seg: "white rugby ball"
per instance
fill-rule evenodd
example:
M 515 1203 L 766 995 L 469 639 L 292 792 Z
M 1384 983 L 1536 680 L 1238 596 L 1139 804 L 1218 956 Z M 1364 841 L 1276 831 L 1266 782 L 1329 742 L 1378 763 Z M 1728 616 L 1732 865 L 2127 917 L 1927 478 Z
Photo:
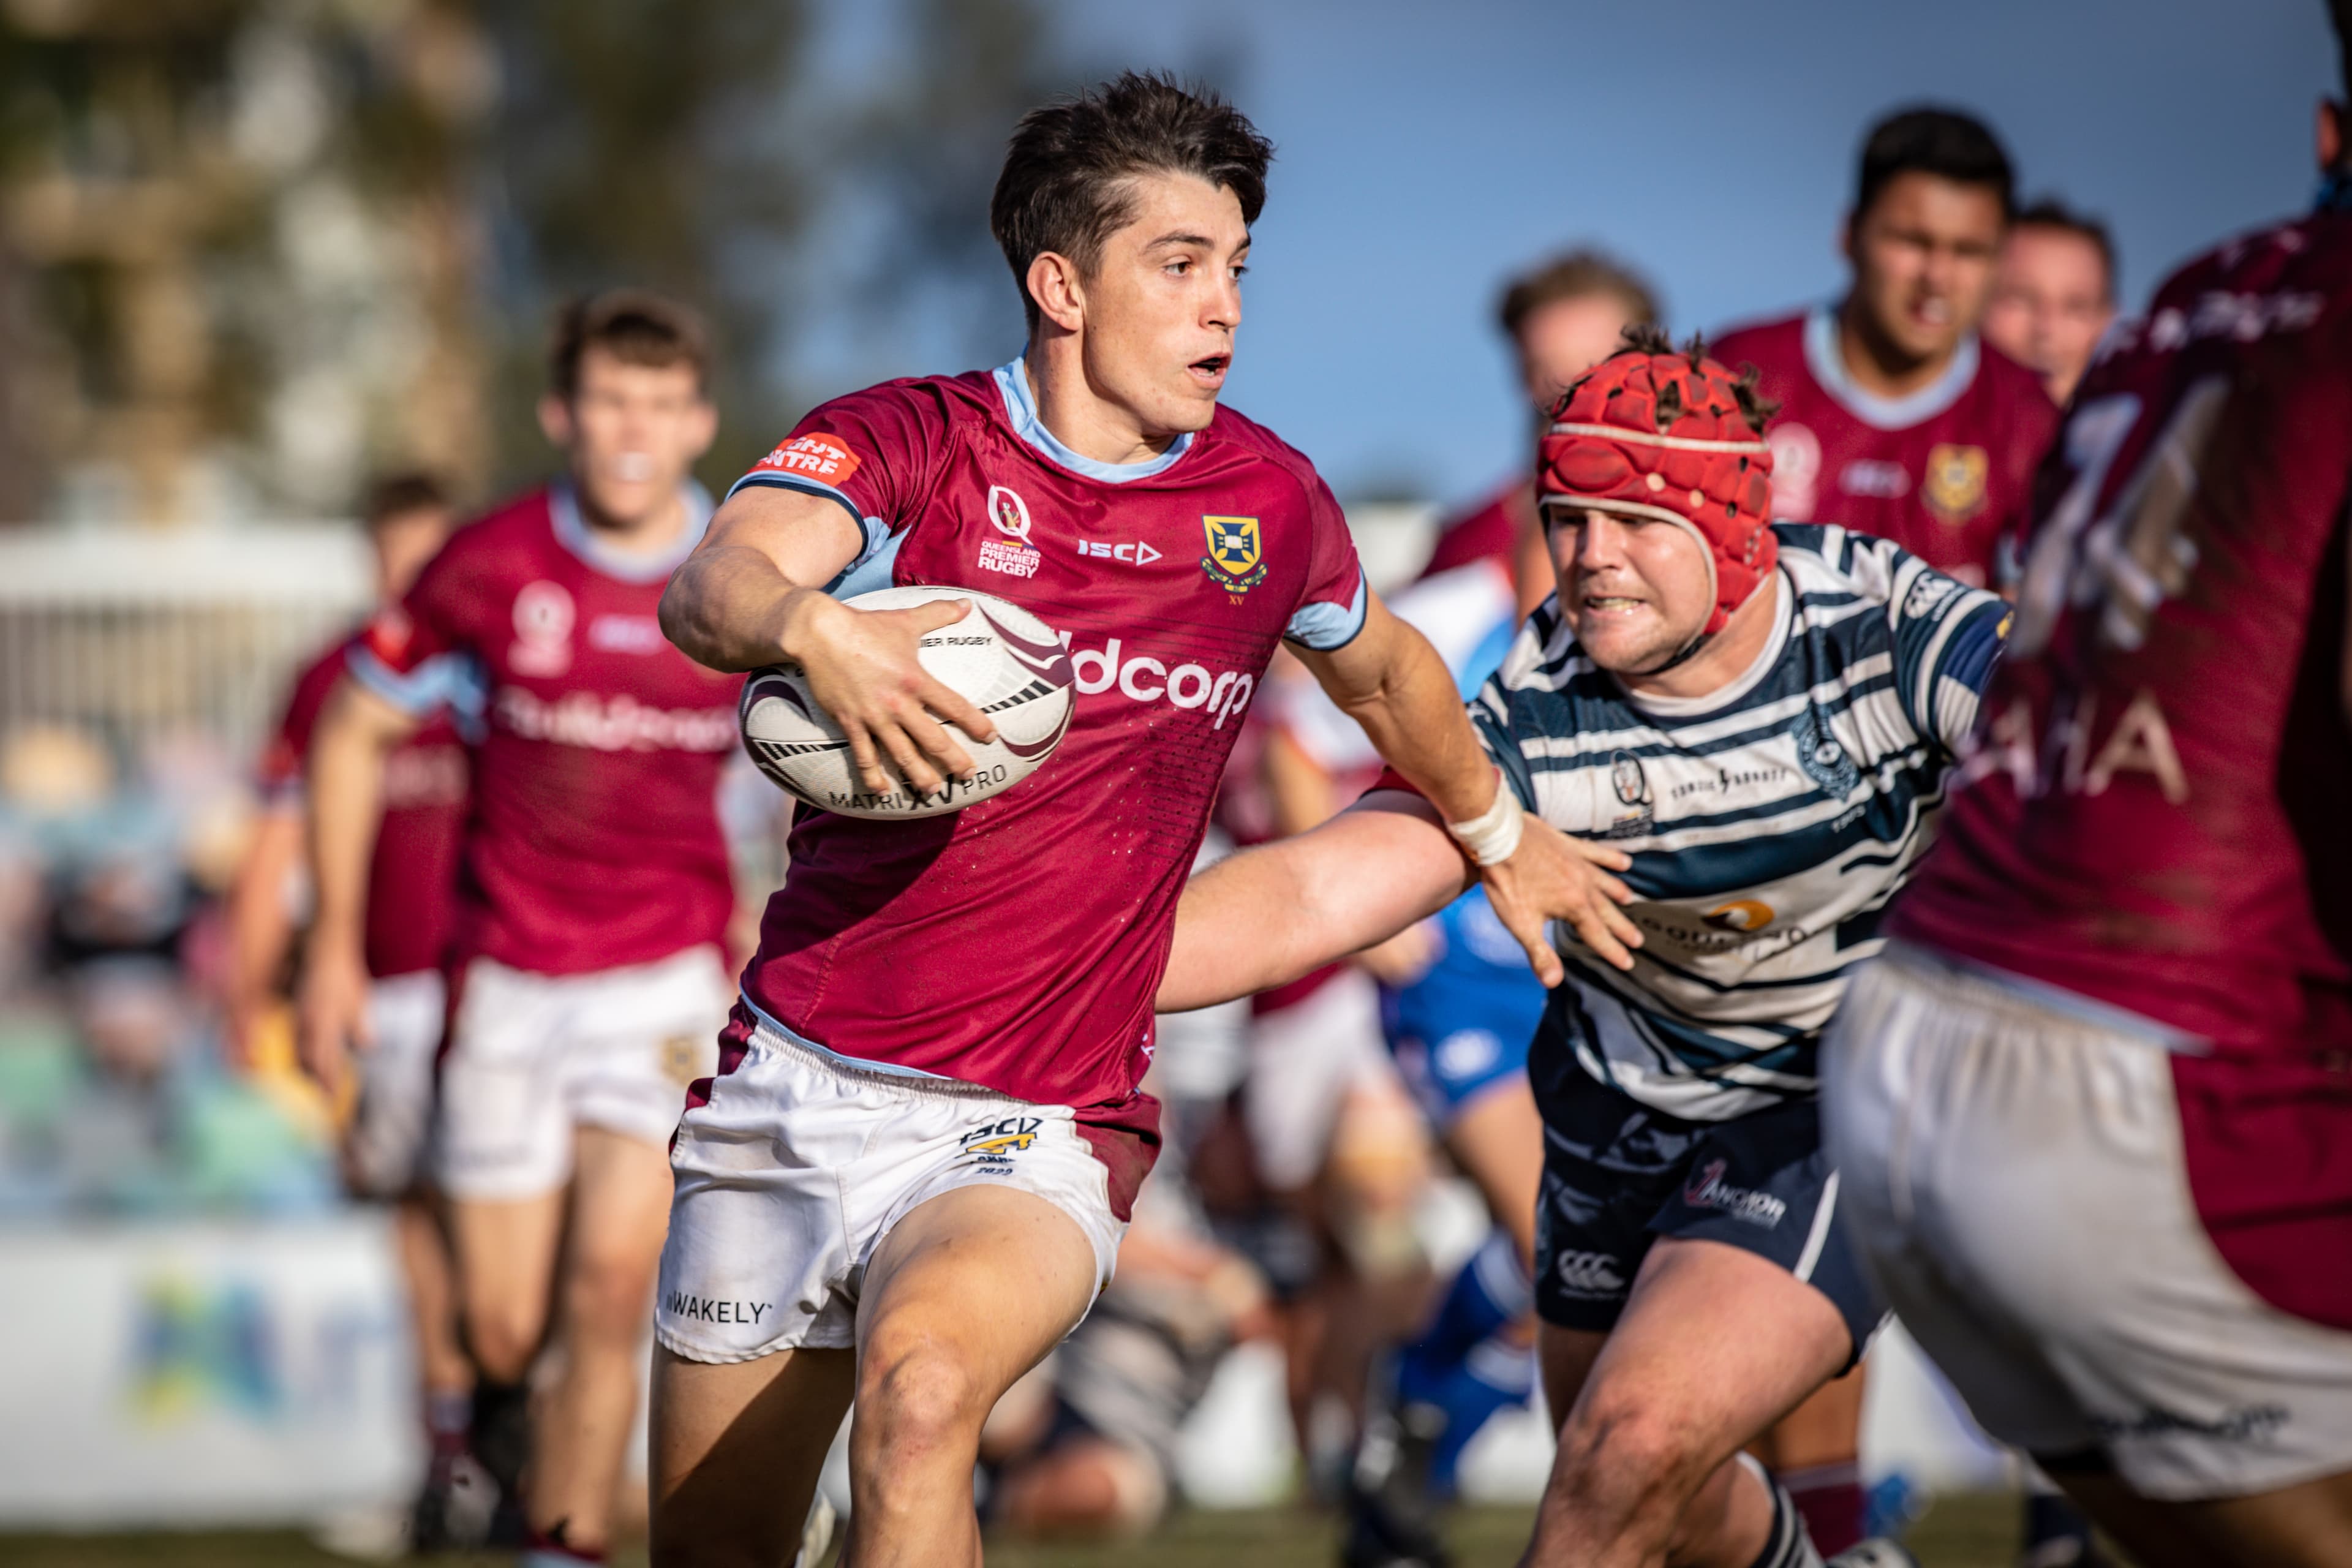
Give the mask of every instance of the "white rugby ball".
M 1051 755 L 1068 729 L 1073 709 L 1074 669 L 1060 636 L 1026 610 L 998 596 L 967 588 L 909 585 L 870 592 L 844 602 L 858 611 L 908 609 L 942 599 L 968 599 L 972 607 L 961 621 L 923 635 L 917 657 L 926 671 L 980 708 L 996 724 L 996 740 L 982 744 L 951 724 L 948 728 L 976 766 L 971 778 L 950 780 L 938 795 L 918 795 L 892 772 L 896 788 L 875 794 L 858 775 L 846 735 L 815 700 L 802 668 L 786 663 L 752 672 L 742 689 L 739 710 L 743 742 L 754 762 L 772 782 L 808 805 L 847 816 L 877 819 L 911 819 L 942 815 L 993 796 L 1026 778 Z

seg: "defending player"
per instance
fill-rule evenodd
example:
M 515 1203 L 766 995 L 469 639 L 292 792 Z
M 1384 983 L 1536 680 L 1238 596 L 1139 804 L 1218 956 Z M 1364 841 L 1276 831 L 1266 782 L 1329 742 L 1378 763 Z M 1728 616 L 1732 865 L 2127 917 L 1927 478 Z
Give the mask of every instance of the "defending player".
M 1922 108 L 1896 114 L 1872 129 L 1862 153 L 1856 192 L 1842 239 L 1853 273 L 1846 294 L 1833 305 L 1727 333 L 1714 347 L 1725 363 L 1759 366 L 1761 393 L 1782 408 L 1769 435 L 1775 455 L 1772 517 L 1833 523 L 1883 536 L 1972 586 L 1997 582 L 1998 543 L 2022 524 L 2033 474 L 2055 427 L 2055 410 L 2032 374 L 1984 342 L 1977 333 L 2013 199 L 2011 163 L 1992 132 L 1971 116 Z
M 2018 213 L 2004 239 L 1983 324 L 1984 336 L 2003 353 L 2039 374 L 2053 404 L 2064 405 L 2090 363 L 2097 344 L 2116 316 L 2114 246 L 2105 224 L 2046 198 Z
M 1845 1172 L 1855 1237 L 1905 1321 L 1992 1433 L 2029 1450 L 2149 1568 L 2242 1563 L 2289 1568 L 2352 1563 L 2352 641 L 2347 641 L 2347 506 L 2352 491 L 2352 110 L 2322 107 L 2318 211 L 2231 241 L 2177 274 L 2084 380 L 2042 493 L 2013 639 L 1938 848 L 1897 916 L 1887 957 L 1857 980 L 1823 1064 L 1830 1133 Z M 2352 0 L 2332 6 L 2352 90 Z
M 852 1564 L 973 1563 L 979 1552 L 970 1482 L 981 1423 L 1001 1392 L 1076 1324 L 1108 1274 L 1132 1197 L 1156 1148 L 1156 1101 L 1138 1093 L 1173 913 L 1232 739 L 1277 642 L 1287 641 L 1488 860 L 1490 895 L 1535 955 L 1543 914 L 1592 919 L 1585 860 L 1500 794 L 1435 655 L 1367 593 L 1339 510 L 1304 458 L 1218 403 L 1242 310 L 1239 286 L 1271 149 L 1235 110 L 1160 79 L 1132 75 L 1024 119 L 995 188 L 991 215 L 1031 321 L 1026 353 L 992 373 L 893 382 L 819 407 L 735 490 L 665 601 L 665 626 L 695 658 L 724 668 L 799 661 L 877 790 L 901 777 L 928 791 L 971 764 L 943 720 L 984 738 L 989 721 L 916 664 L 917 637 L 963 612 L 856 613 L 829 597 L 894 581 L 960 584 L 1015 598 L 1070 638 L 1028 653 L 1078 692 L 1068 736 L 1034 779 L 954 815 L 903 824 L 809 814 L 795 829 L 790 889 L 772 900 L 716 1078 L 695 1091 L 675 1145 L 677 1193 L 656 1317 L 654 1551 L 657 1563 L 779 1562 L 789 1556 L 827 1440 L 854 1392 Z
M 451 1265 L 430 1192 L 425 1144 L 434 1110 L 434 1058 L 442 1035 L 446 997 L 443 971 L 453 923 L 457 854 L 467 790 L 467 757 L 449 715 L 437 713 L 385 758 L 382 822 L 371 859 L 363 933 L 373 1047 L 362 1058 L 341 1155 L 345 1183 L 354 1194 L 391 1205 L 433 1459 L 411 1521 L 410 1549 L 429 1552 L 467 1542 L 487 1527 L 491 1502 L 465 1448 L 474 1373 L 458 1342 Z M 305 767 L 316 723 L 358 637 L 341 638 L 298 675 L 259 773 L 266 806 L 232 894 L 231 1028 L 249 1041 L 285 974 L 304 870 Z M 378 605 L 395 604 L 447 538 L 454 521 L 445 490 L 429 474 L 389 475 L 370 487 L 361 511 L 375 566 Z
M 708 350 L 698 321 L 653 296 L 619 292 L 573 303 L 560 318 L 541 427 L 566 456 L 566 479 L 512 502 L 456 535 L 397 607 L 377 616 L 320 724 L 310 763 L 319 902 L 303 996 L 304 1047 L 312 1069 L 331 1083 L 366 1034 L 360 934 L 381 760 L 444 702 L 479 710 L 486 727 L 476 755 L 435 1164 L 448 1204 L 467 1340 L 480 1372 L 478 1451 L 510 1486 L 513 1457 L 491 1436 L 520 1418 L 525 1377 L 555 1325 L 562 1371 L 538 1401 L 525 1503 L 535 1565 L 599 1560 L 636 1405 L 640 1348 L 670 1193 L 664 1152 L 687 1083 L 708 1070 L 729 992 L 719 944 L 734 901 L 715 795 L 736 741 L 736 679 L 691 663 L 663 639 L 655 614 L 665 580 L 702 535 L 709 502 L 687 476 L 713 435 Z
M 1626 326 L 1662 320 L 1654 291 L 1639 275 L 1604 254 L 1581 248 L 1560 256 L 1508 283 L 1496 308 L 1496 321 L 1512 347 L 1518 383 L 1532 417 L 1534 438 L 1539 438 L 1550 407 L 1566 387 L 1616 348 Z M 1552 574 L 1523 458 L 1513 478 L 1476 507 L 1444 523 L 1423 573 L 1431 575 L 1488 558 L 1499 561 L 1513 577 L 1523 615 L 1552 592 Z
M 1753 390 L 1716 362 L 1673 352 L 1653 332 L 1598 368 L 1561 402 L 1543 447 L 1538 482 L 1559 582 L 1473 709 L 1483 739 L 1522 802 L 1616 871 L 1608 929 L 1561 948 L 1568 982 L 1555 987 L 1529 1061 L 1547 1136 L 1535 1279 L 1547 1390 L 1563 1429 L 1529 1563 L 1796 1564 L 1819 1562 L 1785 1494 L 1735 1454 L 1856 1357 L 1880 1317 L 1835 1224 L 1838 1181 L 1820 1150 L 1813 1097 L 1814 1042 L 1925 837 L 1998 643 L 2002 605 L 1934 572 L 1888 542 L 1829 528 L 1763 521 L 1771 459 Z M 1160 1005 L 1199 1005 L 1385 938 L 1464 889 L 1463 863 L 1422 802 L 1379 791 L 1325 827 L 1213 867 L 1186 894 Z M 1898 1548 L 1868 1542 L 1843 1562 L 1902 1562 Z

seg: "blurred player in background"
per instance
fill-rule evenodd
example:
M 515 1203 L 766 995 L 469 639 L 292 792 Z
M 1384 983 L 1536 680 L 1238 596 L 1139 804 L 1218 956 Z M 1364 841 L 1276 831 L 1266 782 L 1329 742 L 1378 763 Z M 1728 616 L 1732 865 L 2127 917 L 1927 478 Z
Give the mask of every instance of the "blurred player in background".
M 1931 108 L 1896 113 L 1869 132 L 1841 243 L 1852 268 L 1848 290 L 1835 304 L 1727 333 L 1713 345 L 1725 363 L 1758 365 L 1763 395 L 1782 406 L 1769 434 L 1775 458 L 1772 512 L 1777 519 L 1837 523 L 1887 538 L 1972 586 L 1996 583 L 2000 541 L 2013 535 L 2025 514 L 2032 476 L 2055 426 L 2055 409 L 2032 375 L 1977 334 L 2011 209 L 2013 182 L 2010 160 L 1990 131 L 1971 116 Z
M 430 1470 L 411 1522 L 410 1549 L 427 1552 L 479 1538 L 491 1500 L 465 1449 L 474 1373 L 459 1344 L 451 1265 L 430 1190 L 426 1144 L 434 1110 L 434 1060 L 443 1032 L 446 995 L 443 970 L 453 926 L 456 878 L 469 763 L 451 714 L 438 711 L 383 759 L 382 821 L 371 856 L 362 936 L 373 1046 L 358 1059 L 341 1150 L 344 1182 L 355 1195 L 391 1204 L 432 1453 Z M 230 895 L 231 952 L 226 999 L 231 1037 L 248 1051 L 284 990 L 293 939 L 310 896 L 304 842 L 305 771 L 315 726 L 359 639 L 356 634 L 334 643 L 299 674 L 259 773 L 265 809 Z M 446 540 L 456 521 L 445 489 L 429 474 L 391 474 L 370 485 L 361 510 L 374 564 L 376 605 L 395 605 Z
M 522 1497 L 534 1565 L 600 1561 L 636 1406 L 641 1350 L 670 1192 L 664 1150 L 688 1081 L 708 1071 L 730 990 L 720 946 L 734 901 L 717 803 L 722 768 L 736 749 L 738 679 L 693 664 L 663 638 L 655 615 L 665 581 L 703 535 L 710 503 L 688 474 L 715 432 L 705 331 L 688 310 L 650 295 L 618 292 L 573 302 L 559 317 L 541 426 L 567 460 L 565 479 L 515 500 L 456 534 L 401 601 L 377 616 L 320 722 L 310 767 L 319 895 L 301 1002 L 305 1059 L 331 1088 L 369 1038 L 362 929 L 383 759 L 443 708 L 479 714 L 435 1163 L 448 1205 L 467 1342 L 478 1368 L 476 1451 L 495 1477 L 513 1487 L 527 1375 L 551 1339 L 562 1353 L 530 1419 L 530 1468 Z
M 1497 306 L 1497 322 L 1509 342 L 1537 437 L 1549 410 L 1565 387 L 1617 348 L 1626 325 L 1662 321 L 1654 290 L 1636 272 L 1600 252 L 1580 249 L 1564 254 L 1508 283 Z M 1444 522 L 1423 574 L 1436 574 L 1484 558 L 1499 561 L 1513 576 L 1522 616 L 1552 592 L 1552 572 L 1535 510 L 1534 494 L 1521 464 L 1518 475 L 1475 509 Z
M 720 668 L 798 662 L 874 790 L 931 792 L 973 765 L 944 721 L 985 741 L 990 721 L 917 663 L 918 638 L 967 613 L 953 600 L 907 611 L 853 611 L 833 598 L 894 583 L 963 584 L 1021 601 L 1069 641 L 1021 648 L 1043 676 L 1077 688 L 1070 730 L 1036 776 L 951 815 L 904 822 L 805 813 L 794 829 L 790 892 L 772 900 L 717 1075 L 694 1091 L 676 1142 L 677 1195 L 656 1316 L 654 1555 L 659 1563 L 783 1562 L 799 1534 L 826 1443 L 852 1397 L 850 1566 L 978 1561 L 971 1479 L 983 1421 L 1002 1393 L 1076 1327 L 1104 1286 L 1158 1141 L 1156 1101 L 1137 1089 L 1152 1049 L 1151 1002 L 1182 889 L 1238 724 L 1277 646 L 1286 640 L 1402 771 L 1424 785 L 1484 862 L 1495 904 L 1534 956 L 1577 862 L 1559 837 L 1527 824 L 1482 757 L 1443 664 L 1368 591 L 1340 510 L 1304 457 L 1219 404 L 1241 315 L 1240 283 L 1272 148 L 1229 104 L 1133 73 L 1025 116 L 1013 134 L 990 211 L 1030 323 L 1024 353 L 992 372 L 890 382 L 820 406 L 737 488 L 664 600 L 664 626 L 684 648 Z
M 2104 224 L 2047 197 L 2017 214 L 2003 243 L 1983 324 L 1983 337 L 2004 353 L 2040 374 L 2053 404 L 2064 405 L 2116 313 L 2116 263 L 2112 240 Z
M 2177 273 L 2084 377 L 2040 498 L 2014 630 L 1940 842 L 1895 919 L 1888 956 L 1856 981 L 1823 1063 L 1829 1124 L 1858 1245 L 1907 1325 L 1991 1433 L 2031 1452 L 2149 1568 L 2237 1564 L 2297 1568 L 2352 1563 L 2352 110 L 2321 106 L 2317 211 L 2231 241 Z M 2352 0 L 2332 5 L 2352 93 Z
M 1561 1440 L 1527 1563 L 1809 1568 L 1821 1563 L 1793 1502 L 1739 1449 L 1858 1357 L 1881 1315 L 1837 1225 L 1838 1177 L 1821 1151 L 1812 1079 L 1815 1041 L 1918 853 L 1996 652 L 2005 609 L 1883 541 L 1832 527 L 1765 521 L 1770 457 L 1752 385 L 1652 331 L 1581 381 L 1554 412 L 1538 478 L 1559 584 L 1473 706 L 1482 738 L 1527 807 L 1571 834 L 1596 873 L 1529 1058 L 1545 1135 L 1535 1279 L 1546 1389 Z M 1309 835 L 1234 857 L 1202 874 L 1185 896 L 1160 1003 L 1171 1008 L 1212 1001 L 1390 936 L 1463 891 L 1462 864 L 1422 804 L 1383 790 Z M 1874 1541 L 1839 1555 L 1845 1563 L 1902 1563 L 1900 1548 Z

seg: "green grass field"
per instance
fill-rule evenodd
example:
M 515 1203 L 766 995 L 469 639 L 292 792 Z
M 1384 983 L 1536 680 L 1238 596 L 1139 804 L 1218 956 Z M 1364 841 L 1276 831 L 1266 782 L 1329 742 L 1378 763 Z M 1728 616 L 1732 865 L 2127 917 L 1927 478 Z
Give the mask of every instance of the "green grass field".
M 1110 1548 L 991 1547 L 991 1568 L 1325 1568 L 1334 1558 L 1334 1531 L 1328 1520 L 1290 1510 L 1186 1513 L 1146 1542 Z M 329 1553 L 295 1531 L 27 1536 L 0 1534 L 0 1563 L 10 1568 L 327 1568 L 351 1561 Z M 2018 1508 L 2006 1497 L 1954 1497 L 1942 1500 L 1915 1530 L 1911 1542 L 1925 1568 L 2013 1568 Z M 1456 1521 L 1454 1538 L 1462 1568 L 1510 1568 L 1525 1541 L 1528 1516 L 1524 1509 L 1466 1510 Z M 505 1558 L 454 1556 L 437 1560 L 447 1568 L 496 1568 Z M 641 1549 L 615 1553 L 614 1568 L 642 1568 L 644 1554 Z

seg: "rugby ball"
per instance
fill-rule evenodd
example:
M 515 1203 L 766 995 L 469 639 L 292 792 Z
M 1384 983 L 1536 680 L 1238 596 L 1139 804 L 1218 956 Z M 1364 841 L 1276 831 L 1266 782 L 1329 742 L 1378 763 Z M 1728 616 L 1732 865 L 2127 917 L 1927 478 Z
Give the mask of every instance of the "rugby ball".
M 917 656 L 925 670 L 971 701 L 995 722 L 996 740 L 982 745 L 951 724 L 949 729 L 976 765 L 971 779 L 950 779 L 938 795 L 918 795 L 901 780 L 889 793 L 875 794 L 858 775 L 845 733 L 817 702 L 800 667 L 787 663 L 754 671 L 745 682 L 738 709 L 743 742 L 753 761 L 772 782 L 806 805 L 846 816 L 886 820 L 922 818 L 950 813 L 999 794 L 1025 779 L 1050 756 L 1067 731 L 1073 710 L 1074 668 L 1060 636 L 1018 605 L 970 588 L 908 585 L 864 594 L 844 602 L 860 611 L 903 610 L 944 599 L 968 600 L 972 607 L 961 621 L 923 635 Z

